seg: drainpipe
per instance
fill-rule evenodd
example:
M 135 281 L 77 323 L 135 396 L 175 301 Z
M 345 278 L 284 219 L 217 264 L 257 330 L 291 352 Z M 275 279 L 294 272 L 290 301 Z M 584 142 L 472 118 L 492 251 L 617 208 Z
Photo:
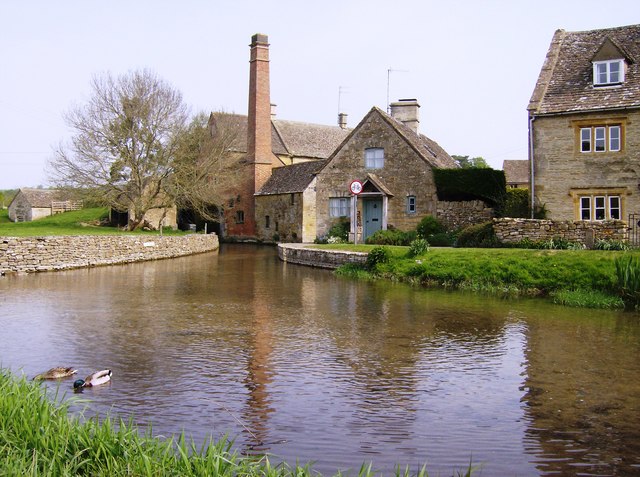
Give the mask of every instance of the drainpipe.
M 534 154 L 533 131 L 533 123 L 535 119 L 534 115 L 529 115 L 529 149 L 530 171 L 530 177 L 531 199 L 531 219 L 534 219 L 535 211 L 535 185 L 534 162 Z

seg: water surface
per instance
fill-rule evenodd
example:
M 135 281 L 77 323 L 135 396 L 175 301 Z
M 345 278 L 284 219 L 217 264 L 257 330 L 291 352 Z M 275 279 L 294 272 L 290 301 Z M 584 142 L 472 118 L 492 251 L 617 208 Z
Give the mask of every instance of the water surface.
M 83 397 L 90 400 L 90 413 L 115 413 L 145 426 L 152 423 L 154 434 L 167 436 L 183 430 L 199 442 L 228 435 L 242 453 L 267 453 L 292 463 L 315 461 L 314 469 L 332 476 L 337 470 L 355 474 L 364 461 L 388 476 L 397 463 L 417 471 L 424 463 L 431 475 L 450 475 L 472 461 L 483 466 L 475 475 L 640 475 L 640 323 L 637 314 L 564 308 L 537 301 L 509 301 L 461 293 L 417 289 L 402 285 L 344 280 L 327 271 L 280 263 L 273 248 L 239 245 L 222 247 L 221 252 L 156 262 L 0 278 L 0 365 L 30 377 L 55 365 L 75 365 L 81 376 L 105 367 L 114 370 L 111 384 L 84 390 Z M 61 382 L 61 388 L 72 396 L 71 379 Z

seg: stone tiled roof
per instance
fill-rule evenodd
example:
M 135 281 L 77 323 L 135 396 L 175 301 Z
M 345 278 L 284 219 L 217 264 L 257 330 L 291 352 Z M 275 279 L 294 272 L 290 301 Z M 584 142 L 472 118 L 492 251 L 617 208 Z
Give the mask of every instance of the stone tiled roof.
M 62 192 L 56 189 L 45 189 L 23 188 L 18 192 L 22 192 L 23 196 L 27 199 L 32 208 L 50 208 L 52 201 L 61 201 L 66 200 Z
M 529 182 L 530 173 L 529 160 L 503 160 L 503 170 L 505 174 L 507 184 L 513 183 L 520 184 L 524 184 Z
M 312 160 L 292 165 L 274 168 L 270 177 L 259 192 L 255 195 L 270 195 L 303 192 L 313 179 L 317 173 L 323 168 L 327 161 Z
M 272 119 L 272 150 L 274 154 L 315 159 L 326 159 L 349 133 L 351 129 L 343 129 L 337 126 L 331 126 L 274 119 Z M 222 127 L 230 127 L 234 129 L 236 134 L 233 143 L 233 149 L 238 152 L 247 152 L 247 116 L 227 113 L 212 113 L 212 121 Z
M 577 32 L 556 31 L 553 38 L 528 107 L 531 113 L 540 115 L 570 112 L 582 112 L 621 108 L 640 107 L 640 30 L 640 24 L 614 28 Z M 619 49 L 627 64 L 624 83 L 620 86 L 602 87 L 593 87 L 593 68 L 592 61 L 605 42 L 609 42 Z

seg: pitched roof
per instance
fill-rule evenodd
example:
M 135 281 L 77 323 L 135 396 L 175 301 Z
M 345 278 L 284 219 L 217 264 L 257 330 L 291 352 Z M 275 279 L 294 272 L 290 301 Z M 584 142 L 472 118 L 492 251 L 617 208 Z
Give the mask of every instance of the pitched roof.
M 331 126 L 300 122 L 272 119 L 272 150 L 274 154 L 315 159 L 326 159 L 348 134 L 351 129 L 343 129 L 338 126 Z M 247 115 L 241 115 L 215 112 L 211 116 L 214 127 L 232 127 L 236 135 L 233 141 L 233 149 L 237 152 L 247 152 Z
M 529 183 L 530 172 L 529 165 L 529 160 L 503 160 L 503 169 L 506 179 L 507 184 L 514 183 Z
M 61 201 L 66 200 L 61 191 L 56 189 L 45 189 L 25 188 L 21 188 L 19 191 L 28 201 L 31 207 L 40 208 L 47 208 L 51 207 L 51 201 Z
M 582 112 L 621 108 L 640 107 L 640 25 L 632 25 L 606 29 L 575 32 L 567 32 L 563 30 L 556 30 L 528 106 L 528 111 L 538 115 L 572 112 Z M 593 59 L 605 43 L 615 46 L 626 61 L 627 65 L 624 84 L 614 87 L 593 87 Z
M 270 195 L 303 192 L 311 182 L 318 171 L 322 169 L 327 161 L 312 160 L 296 164 L 274 168 L 270 177 L 261 189 L 256 195 Z

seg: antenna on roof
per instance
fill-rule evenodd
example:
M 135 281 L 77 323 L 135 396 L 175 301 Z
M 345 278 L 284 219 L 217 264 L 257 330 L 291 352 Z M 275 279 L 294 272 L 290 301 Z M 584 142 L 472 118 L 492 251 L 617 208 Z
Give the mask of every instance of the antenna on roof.
M 386 100 L 387 108 L 387 114 L 390 114 L 390 100 L 389 96 L 390 86 L 390 76 L 392 72 L 408 72 L 408 70 L 406 70 L 392 69 L 391 67 L 387 69 L 387 102 Z

